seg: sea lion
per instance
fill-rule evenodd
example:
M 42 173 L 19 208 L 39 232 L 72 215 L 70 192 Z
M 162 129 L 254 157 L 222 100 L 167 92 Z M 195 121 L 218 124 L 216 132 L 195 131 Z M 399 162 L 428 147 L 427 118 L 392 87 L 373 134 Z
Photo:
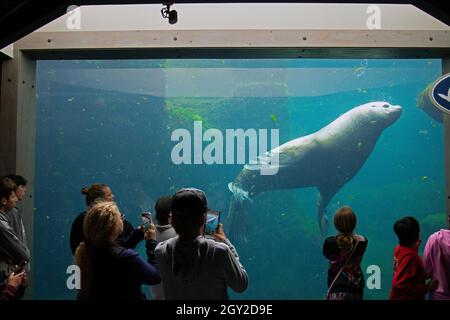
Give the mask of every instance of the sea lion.
M 326 207 L 334 195 L 349 181 L 356 175 L 371 153 L 383 130 L 393 124 L 400 116 L 403 109 L 399 106 L 394 106 L 386 102 L 372 102 L 353 108 L 339 117 L 335 120 L 315 133 L 289 141 L 259 157 L 257 163 L 246 165 L 234 181 L 227 184 L 232 194 L 229 207 L 228 220 L 230 227 L 230 234 L 234 239 L 242 237 L 246 240 L 246 208 L 256 195 L 269 190 L 311 187 L 317 187 L 319 192 L 317 206 L 319 224 L 322 235 L 326 235 L 328 224 L 326 214 Z M 261 169 L 269 167 L 273 164 L 279 171 L 274 175 L 261 175 Z

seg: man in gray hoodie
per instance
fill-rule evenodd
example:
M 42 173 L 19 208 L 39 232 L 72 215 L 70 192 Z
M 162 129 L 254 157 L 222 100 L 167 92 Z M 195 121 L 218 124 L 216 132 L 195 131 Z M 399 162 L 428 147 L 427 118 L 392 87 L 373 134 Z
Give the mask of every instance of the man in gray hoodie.
M 203 236 L 204 225 L 208 208 L 205 194 L 200 190 L 192 188 L 179 190 L 172 198 L 171 212 L 172 224 L 178 236 L 162 242 L 156 247 L 156 258 L 163 286 L 166 299 L 187 300 L 220 300 L 229 299 L 227 288 L 229 287 L 237 292 L 243 292 L 248 287 L 248 277 L 244 267 L 240 264 L 238 254 L 223 232 L 223 225 L 219 225 L 212 238 L 207 238 Z

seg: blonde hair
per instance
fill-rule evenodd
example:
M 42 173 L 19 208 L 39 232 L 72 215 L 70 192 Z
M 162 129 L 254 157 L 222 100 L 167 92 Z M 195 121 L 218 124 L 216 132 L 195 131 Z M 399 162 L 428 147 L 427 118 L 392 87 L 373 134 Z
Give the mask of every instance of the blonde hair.
M 353 210 L 348 206 L 344 206 L 337 210 L 334 216 L 334 223 L 335 227 L 338 231 L 337 240 L 337 244 L 338 248 L 345 252 L 351 250 L 353 246 L 353 232 L 355 228 L 357 219 L 355 214 Z
M 81 275 L 81 289 L 78 293 L 78 299 L 85 299 L 92 279 L 89 246 L 100 247 L 106 247 L 113 244 L 123 229 L 123 225 L 120 212 L 117 206 L 114 202 L 101 202 L 89 208 L 84 220 L 84 241 L 80 243 L 75 252 L 75 262 L 80 267 Z

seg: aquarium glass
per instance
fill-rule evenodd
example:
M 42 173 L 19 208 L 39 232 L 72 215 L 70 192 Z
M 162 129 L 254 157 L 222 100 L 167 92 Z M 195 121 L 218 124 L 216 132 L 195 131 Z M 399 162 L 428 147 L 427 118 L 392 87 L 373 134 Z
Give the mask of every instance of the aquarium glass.
M 352 206 L 357 216 L 356 233 L 364 235 L 369 241 L 362 263 L 366 281 L 379 267 L 380 287 L 365 290 L 365 299 L 388 299 L 392 277 L 392 254 L 397 241 L 392 227 L 396 220 L 407 215 L 415 216 L 421 225 L 422 249 L 429 234 L 445 226 L 445 193 L 443 127 L 439 117 L 434 117 L 424 89 L 441 75 L 441 61 L 424 59 L 173 59 L 169 60 L 99 60 L 37 61 L 36 145 L 33 290 L 35 299 L 75 299 L 76 292 L 67 288 L 67 268 L 74 263 L 69 244 L 70 227 L 77 215 L 87 208 L 81 189 L 94 183 L 104 183 L 110 186 L 120 209 L 135 227 L 139 225 L 141 211 L 153 211 L 157 197 L 170 194 L 183 187 L 196 187 L 205 191 L 210 210 L 220 210 L 225 233 L 229 235 L 249 276 L 249 288 L 240 295 L 229 290 L 232 299 L 323 299 L 327 290 L 326 278 L 328 262 L 322 255 L 323 236 L 320 231 L 317 214 L 318 189 L 314 186 L 299 186 L 306 176 L 325 177 L 331 186 L 338 171 L 334 156 L 340 152 L 346 155 L 344 166 L 352 161 L 358 151 L 367 148 L 371 150 L 360 168 L 339 188 L 326 207 L 329 224 L 326 236 L 336 235 L 332 218 L 335 211 L 343 205 Z M 301 158 L 295 152 L 283 154 L 280 160 L 284 170 L 291 170 L 292 174 L 273 184 L 271 178 L 254 180 L 265 191 L 254 195 L 248 190 L 244 215 L 239 217 L 246 226 L 246 241 L 242 240 L 245 228 L 232 230 L 229 215 L 232 185 L 244 167 L 237 154 L 244 152 L 247 168 L 255 168 L 267 157 L 251 158 L 251 138 L 247 137 L 247 145 L 227 148 L 226 130 L 252 130 L 259 142 L 267 136 L 267 150 L 276 138 L 270 134 L 277 131 L 279 145 L 317 132 L 353 108 L 379 100 L 402 108 L 401 117 L 382 130 L 374 146 L 370 146 L 365 135 L 356 130 L 351 135 L 351 142 L 328 154 L 322 143 L 336 144 L 333 135 L 350 128 L 335 128 L 319 143 L 303 147 L 320 151 L 309 157 Z M 183 149 L 184 163 L 177 163 L 181 139 L 173 139 L 187 132 L 191 135 L 190 151 Z M 211 136 L 223 138 L 222 148 L 213 149 Z M 144 244 L 136 249 L 145 257 Z M 324 159 L 328 160 L 326 167 L 316 165 Z M 150 290 L 144 286 L 143 290 L 150 299 Z

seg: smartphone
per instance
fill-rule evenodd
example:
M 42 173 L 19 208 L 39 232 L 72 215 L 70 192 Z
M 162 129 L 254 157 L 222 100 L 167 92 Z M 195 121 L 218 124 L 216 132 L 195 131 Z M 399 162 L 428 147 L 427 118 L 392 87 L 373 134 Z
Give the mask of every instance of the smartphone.
M 14 272 L 14 274 L 18 274 L 22 272 L 22 270 L 23 272 L 25 267 L 28 263 L 28 261 L 24 260 L 19 264 L 19 265 L 17 269 Z
M 149 229 L 151 223 L 153 223 L 152 216 L 151 212 L 142 212 L 141 215 L 141 222 L 144 227 L 144 229 L 145 231 Z
M 220 222 L 220 211 L 214 210 L 208 210 L 207 213 L 206 219 L 205 221 L 204 234 L 210 234 L 208 235 L 214 234 Z

